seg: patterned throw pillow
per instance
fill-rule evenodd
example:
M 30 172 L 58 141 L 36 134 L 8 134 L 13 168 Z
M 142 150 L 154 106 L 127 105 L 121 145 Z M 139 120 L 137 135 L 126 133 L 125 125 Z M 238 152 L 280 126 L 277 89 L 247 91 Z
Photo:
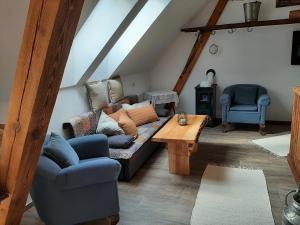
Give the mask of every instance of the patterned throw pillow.
M 95 82 L 94 82 L 86 84 L 87 93 L 91 109 L 95 112 L 95 111 L 99 111 L 103 108 L 108 106 L 109 104 L 109 102 L 107 90 L 107 82 L 105 81 L 97 81 Z
M 122 84 L 120 79 L 112 79 L 107 81 L 108 91 L 109 96 L 111 103 L 115 103 L 122 99 L 124 97 Z
M 152 105 L 148 105 L 150 106 L 147 106 L 140 108 L 128 110 L 127 111 L 128 116 L 135 122 L 136 126 L 138 126 L 149 123 L 159 120 L 158 116 L 154 109 Z
M 96 132 L 99 133 L 106 134 L 104 135 L 110 136 L 124 134 L 124 131 L 119 127 L 118 122 L 117 122 L 106 114 L 105 112 L 102 112 L 100 116 L 100 117 L 97 128 Z
M 147 106 L 151 105 L 150 104 L 150 102 L 151 101 L 148 100 L 138 103 L 130 105 L 131 104 L 122 104 L 122 108 L 126 110 L 141 108 Z

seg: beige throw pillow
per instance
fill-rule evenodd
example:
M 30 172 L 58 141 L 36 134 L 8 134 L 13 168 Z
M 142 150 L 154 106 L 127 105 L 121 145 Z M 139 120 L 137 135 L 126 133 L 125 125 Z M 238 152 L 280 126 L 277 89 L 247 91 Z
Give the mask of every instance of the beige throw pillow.
M 110 100 L 111 103 L 115 103 L 122 99 L 124 97 L 122 84 L 120 79 L 112 79 L 107 81 L 108 88 L 108 92 Z
M 99 133 L 104 134 L 108 136 L 110 136 L 124 134 L 124 131 L 119 127 L 118 122 L 114 120 L 114 119 L 110 117 L 104 112 L 102 112 L 100 116 L 100 117 L 97 128 L 96 133 Z
M 90 105 L 91 109 L 95 112 L 95 111 L 99 111 L 103 108 L 108 106 L 109 102 L 107 91 L 107 82 L 105 81 L 96 81 L 98 82 L 87 83 L 86 86 L 88 98 Z
M 151 101 L 147 100 L 145 101 L 131 105 L 129 104 L 122 104 L 122 108 L 125 110 L 135 109 L 140 108 L 147 106 L 151 105 L 150 104 L 150 102 Z

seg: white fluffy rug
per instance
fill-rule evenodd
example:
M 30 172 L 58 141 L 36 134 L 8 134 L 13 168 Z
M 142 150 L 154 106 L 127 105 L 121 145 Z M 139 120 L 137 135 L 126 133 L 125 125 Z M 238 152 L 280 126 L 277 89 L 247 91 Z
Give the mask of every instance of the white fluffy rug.
M 290 134 L 287 134 L 283 135 L 260 139 L 252 140 L 252 142 L 267 150 L 274 154 L 278 156 L 287 156 L 289 152 L 290 146 L 290 142 L 291 136 Z
M 202 178 L 200 187 L 191 219 L 191 225 L 274 225 L 274 223 L 265 178 L 262 170 L 252 170 L 233 168 L 218 167 L 209 165 L 206 169 Z

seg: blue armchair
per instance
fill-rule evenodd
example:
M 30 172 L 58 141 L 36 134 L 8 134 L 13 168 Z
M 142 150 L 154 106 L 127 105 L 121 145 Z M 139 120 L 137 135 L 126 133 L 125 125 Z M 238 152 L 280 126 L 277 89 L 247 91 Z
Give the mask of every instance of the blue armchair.
M 69 142 L 76 152 L 80 160 L 78 164 L 64 168 L 62 168 L 50 158 L 43 154 L 40 157 L 31 193 L 32 198 L 40 218 L 48 225 L 69 225 L 105 218 L 113 218 L 117 224 L 119 209 L 119 204 L 117 184 L 117 180 L 120 172 L 121 166 L 117 161 L 109 158 L 109 151 L 107 137 L 103 135 L 92 135 L 78 138 L 70 139 Z M 47 137 L 44 146 L 49 142 L 49 137 Z
M 252 84 L 239 84 L 226 87 L 220 99 L 220 102 L 222 106 L 222 123 L 224 128 L 229 123 L 242 123 L 259 124 L 261 134 L 264 134 L 267 107 L 270 105 L 270 99 L 265 88 L 261 86 Z

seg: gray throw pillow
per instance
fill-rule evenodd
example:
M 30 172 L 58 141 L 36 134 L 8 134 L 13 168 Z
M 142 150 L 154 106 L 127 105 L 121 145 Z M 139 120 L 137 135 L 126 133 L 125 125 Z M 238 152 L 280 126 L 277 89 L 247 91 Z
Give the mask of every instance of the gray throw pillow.
M 62 137 L 61 136 L 54 133 L 51 133 L 47 143 L 43 146 L 44 151 L 44 155 L 45 155 L 50 158 L 58 164 L 61 168 L 65 168 L 73 165 L 77 165 L 79 162 L 79 158 L 77 154 L 70 144 Z
M 130 147 L 133 143 L 135 138 L 129 135 L 116 135 L 114 136 L 108 137 L 108 141 L 110 149 L 111 148 L 119 148 L 126 149 Z
M 102 111 L 98 124 L 96 132 L 97 133 L 106 134 L 104 135 L 110 136 L 124 134 L 124 131 L 119 126 L 117 121 L 116 121 L 105 113 L 105 112 Z

